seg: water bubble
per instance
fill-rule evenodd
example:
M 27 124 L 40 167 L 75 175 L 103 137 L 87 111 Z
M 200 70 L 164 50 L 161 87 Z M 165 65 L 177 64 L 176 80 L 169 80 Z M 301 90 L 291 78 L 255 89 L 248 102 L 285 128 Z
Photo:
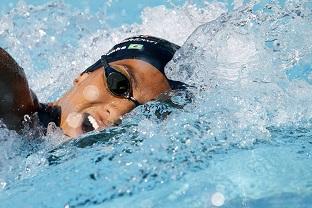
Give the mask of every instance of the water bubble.
M 7 184 L 4 180 L 0 179 L 0 190 L 5 188 Z
M 83 93 L 83 97 L 88 101 L 92 102 L 98 99 L 100 94 L 99 91 L 99 90 L 96 86 L 92 85 L 88 85 L 88 86 L 84 88 Z
M 187 139 L 185 143 L 187 145 L 191 145 L 192 141 L 189 139 Z
M 73 128 L 77 128 L 81 125 L 83 118 L 82 114 L 75 112 L 70 113 L 67 117 L 66 122 L 69 126 Z
M 38 30 L 39 34 L 40 38 L 41 38 L 46 35 L 46 32 L 44 30 L 40 29 Z
M 225 199 L 223 194 L 219 192 L 217 192 L 213 194 L 211 198 L 211 202 L 213 205 L 218 207 L 223 206 Z
M 4 32 L 9 30 L 12 26 L 12 22 L 8 17 L 4 16 L 4 17 L 0 19 L 0 35 L 4 33 Z

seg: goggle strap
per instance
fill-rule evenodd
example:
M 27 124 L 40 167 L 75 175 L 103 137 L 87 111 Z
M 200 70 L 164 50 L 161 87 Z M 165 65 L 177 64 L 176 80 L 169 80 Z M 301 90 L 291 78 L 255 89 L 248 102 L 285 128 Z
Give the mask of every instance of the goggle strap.
M 84 75 L 82 74 L 92 72 L 99 68 L 103 66 L 102 63 L 102 59 L 99 60 L 95 63 L 89 67 L 79 75 Z
M 102 55 L 101 58 L 101 63 L 104 68 L 104 69 L 110 67 L 107 61 L 106 56 L 107 55 Z
M 135 108 L 136 107 L 140 105 L 142 104 L 138 102 L 134 97 L 130 96 L 128 96 L 127 99 L 131 101 L 135 104 Z

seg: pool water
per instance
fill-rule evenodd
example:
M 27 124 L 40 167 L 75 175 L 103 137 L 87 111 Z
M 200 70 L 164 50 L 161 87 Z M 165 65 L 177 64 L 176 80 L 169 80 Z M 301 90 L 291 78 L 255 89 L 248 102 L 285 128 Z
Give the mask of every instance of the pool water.
M 44 103 L 58 98 L 71 86 L 73 78 L 121 40 L 132 35 L 145 34 L 161 37 L 183 46 L 165 69 L 170 78 L 182 81 L 192 86 L 188 90 L 171 92 L 169 101 L 153 101 L 137 108 L 124 117 L 121 125 L 98 132 L 91 132 L 75 140 L 69 141 L 58 128 L 50 128 L 46 136 L 36 136 L 34 132 L 25 130 L 26 135 L 20 136 L 1 125 L 0 133 L 0 207 L 98 207 L 224 207 L 228 208 L 247 207 L 258 208 L 262 207 L 307 208 L 312 205 L 312 85 L 312 2 L 308 0 L 300 1 L 176 1 L 136 1 L 131 4 L 127 1 L 88 2 L 60 1 L 49 2 L 39 1 L 11 1 L 0 6 L 0 45 L 11 53 L 24 68 L 32 88 Z

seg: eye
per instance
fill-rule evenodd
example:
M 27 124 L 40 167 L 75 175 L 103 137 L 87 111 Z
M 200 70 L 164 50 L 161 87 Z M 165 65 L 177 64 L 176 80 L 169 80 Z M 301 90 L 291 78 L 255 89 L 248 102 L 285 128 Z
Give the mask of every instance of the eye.
M 113 93 L 120 96 L 121 95 L 126 95 L 129 93 L 130 89 L 130 83 L 127 77 L 124 75 L 118 72 L 112 72 L 108 75 L 107 80 L 107 82 L 109 90 Z

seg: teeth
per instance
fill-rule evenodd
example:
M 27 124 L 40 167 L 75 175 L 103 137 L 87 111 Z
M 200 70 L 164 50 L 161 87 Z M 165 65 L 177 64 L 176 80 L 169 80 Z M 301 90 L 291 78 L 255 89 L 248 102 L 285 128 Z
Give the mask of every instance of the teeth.
M 92 125 L 95 130 L 99 129 L 99 126 L 97 122 L 92 116 L 88 116 L 88 119 Z

